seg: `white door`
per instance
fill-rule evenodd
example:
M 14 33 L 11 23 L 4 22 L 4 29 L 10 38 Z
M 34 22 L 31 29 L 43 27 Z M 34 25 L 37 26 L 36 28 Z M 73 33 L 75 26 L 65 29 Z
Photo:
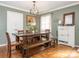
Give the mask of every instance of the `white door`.
M 23 28 L 23 14 L 21 13 L 11 11 L 7 11 L 7 32 L 9 32 L 11 40 L 11 41 L 15 41 L 15 39 L 13 35 L 11 34 L 14 33 L 15 33 L 17 29 L 18 30 L 22 30 Z

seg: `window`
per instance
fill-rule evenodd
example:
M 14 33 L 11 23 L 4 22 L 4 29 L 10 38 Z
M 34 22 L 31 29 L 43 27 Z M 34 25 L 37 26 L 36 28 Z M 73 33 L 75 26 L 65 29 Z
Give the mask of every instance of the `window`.
M 11 40 L 11 42 L 15 41 L 15 39 L 13 35 L 11 34 L 14 33 L 15 33 L 17 29 L 18 30 L 22 30 L 23 28 L 23 14 L 21 13 L 11 11 L 7 11 L 7 32 L 9 32 Z
M 40 27 L 40 31 L 42 32 L 46 30 L 46 29 L 50 29 L 51 32 L 51 14 L 49 14 L 41 16 Z

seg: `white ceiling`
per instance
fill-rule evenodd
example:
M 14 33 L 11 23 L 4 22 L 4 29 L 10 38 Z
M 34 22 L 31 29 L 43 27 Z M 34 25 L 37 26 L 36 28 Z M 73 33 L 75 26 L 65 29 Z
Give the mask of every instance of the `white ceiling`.
M 51 9 L 51 11 L 56 9 L 59 8 L 69 5 L 76 3 L 78 2 L 76 1 L 36 1 L 37 8 L 39 9 L 40 13 L 49 12 Z M 32 7 L 32 3 L 33 5 L 32 1 L 0 1 L 0 3 L 12 6 L 18 8 L 29 11 Z

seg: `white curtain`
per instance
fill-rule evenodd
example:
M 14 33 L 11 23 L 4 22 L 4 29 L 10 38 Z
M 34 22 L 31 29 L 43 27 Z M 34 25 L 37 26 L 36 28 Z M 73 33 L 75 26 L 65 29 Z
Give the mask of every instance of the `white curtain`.
M 15 33 L 17 29 L 18 30 L 22 30 L 23 28 L 23 14 L 21 13 L 11 11 L 7 11 L 7 32 L 9 32 L 11 40 L 11 41 L 15 41 L 15 39 L 13 35 L 11 34 L 14 33 Z
M 40 30 L 41 32 L 47 30 L 45 29 L 50 29 L 51 32 L 51 14 L 49 14 L 41 16 L 40 26 Z

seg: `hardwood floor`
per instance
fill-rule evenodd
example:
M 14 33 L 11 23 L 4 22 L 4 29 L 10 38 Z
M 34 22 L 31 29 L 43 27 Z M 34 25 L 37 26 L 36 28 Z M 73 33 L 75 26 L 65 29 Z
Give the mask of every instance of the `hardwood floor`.
M 77 50 L 75 49 L 74 48 L 63 45 L 58 45 L 58 46 L 54 48 L 52 47 L 44 50 L 32 56 L 31 58 L 79 58 L 79 52 L 75 51 Z M 0 58 L 7 58 L 7 48 L 5 47 L 1 47 L 0 50 Z M 12 53 L 12 57 L 15 58 L 21 58 L 21 53 L 20 55 L 19 51 L 15 51 Z
M 33 56 L 31 57 L 36 58 L 79 58 L 79 52 L 75 51 L 77 50 L 68 46 L 63 45 L 59 45 L 55 48 L 53 48 L 53 47 L 43 51 L 44 52 L 40 52 L 40 53 Z

